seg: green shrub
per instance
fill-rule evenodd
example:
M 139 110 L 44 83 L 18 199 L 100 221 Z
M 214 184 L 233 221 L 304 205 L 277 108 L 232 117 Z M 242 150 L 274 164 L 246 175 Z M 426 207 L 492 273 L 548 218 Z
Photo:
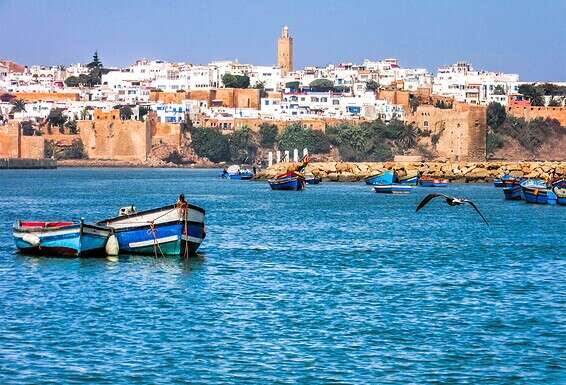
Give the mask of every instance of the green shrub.
M 494 132 L 489 131 L 487 135 L 486 140 L 486 153 L 489 154 L 493 154 L 497 149 L 505 147 L 504 146 L 504 140 L 502 136 Z
M 278 129 L 276 125 L 267 123 L 262 123 L 259 128 L 260 141 L 261 147 L 272 148 L 276 142 L 277 139 Z
M 212 128 L 207 128 L 195 127 L 192 131 L 192 142 L 193 148 L 198 156 L 207 158 L 213 162 L 230 161 L 230 152 L 228 138 L 218 131 Z
M 231 160 L 236 163 L 251 163 L 255 158 L 258 146 L 253 133 L 249 127 L 245 126 L 229 135 L 228 140 Z

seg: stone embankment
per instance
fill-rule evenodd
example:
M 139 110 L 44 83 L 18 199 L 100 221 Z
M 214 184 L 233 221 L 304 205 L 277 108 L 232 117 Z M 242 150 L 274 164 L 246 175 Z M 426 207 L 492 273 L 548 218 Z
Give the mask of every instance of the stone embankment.
M 34 159 L 12 158 L 2 158 L 0 161 L 0 169 L 52 169 L 57 168 L 57 161 L 53 159 Z
M 316 176 L 321 176 L 323 180 L 352 182 L 361 180 L 366 177 L 387 170 L 395 170 L 399 176 L 421 174 L 419 175 L 447 178 L 455 183 L 482 182 L 490 182 L 494 179 L 506 173 L 519 177 L 547 179 L 557 177 L 566 177 L 566 162 L 523 162 L 488 161 L 484 162 L 365 162 L 361 163 L 343 162 L 315 162 L 308 165 L 307 171 Z M 292 163 L 279 163 L 258 173 L 256 179 L 265 179 L 272 178 L 285 172 Z

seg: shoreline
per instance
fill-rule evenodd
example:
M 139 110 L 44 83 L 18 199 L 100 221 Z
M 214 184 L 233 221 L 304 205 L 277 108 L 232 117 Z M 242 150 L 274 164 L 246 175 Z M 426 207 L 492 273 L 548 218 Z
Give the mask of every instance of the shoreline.
M 125 161 L 107 160 L 83 159 L 79 160 L 75 159 L 71 159 L 67 160 L 57 160 L 57 168 L 146 168 L 150 169 L 153 168 L 168 168 L 175 169 L 173 168 L 186 169 L 211 169 L 222 168 L 222 166 L 211 163 L 176 164 L 172 163 L 144 161 L 143 162 L 137 161 Z
M 422 176 L 428 176 L 438 178 L 445 178 L 454 183 L 489 183 L 506 173 L 518 177 L 548 179 L 560 177 L 566 178 L 566 162 L 562 161 L 552 162 L 523 161 L 517 162 L 509 161 L 459 162 L 445 162 L 312 162 L 307 167 L 307 173 L 311 173 L 315 176 L 320 177 L 325 181 L 340 182 L 354 182 L 361 181 L 365 178 L 387 170 L 394 170 L 399 176 L 414 175 L 418 173 Z M 254 179 L 264 180 L 273 178 L 285 172 L 292 163 L 280 163 L 259 172 Z

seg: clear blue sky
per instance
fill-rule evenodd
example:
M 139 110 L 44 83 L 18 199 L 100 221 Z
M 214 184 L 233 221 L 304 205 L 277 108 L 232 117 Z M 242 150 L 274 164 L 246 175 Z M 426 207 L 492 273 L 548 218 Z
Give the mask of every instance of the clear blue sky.
M 295 67 L 342 62 L 360 62 L 364 59 L 398 58 L 403 66 L 425 67 L 434 72 L 439 65 L 450 64 L 460 59 L 471 61 L 476 68 L 517 73 L 525 80 L 543 80 L 566 81 L 566 0 L 469 0 L 465 1 L 435 0 L 366 0 L 278 0 L 201 0 L 197 1 L 47 0 L 0 0 L 0 58 L 12 59 L 23 64 L 66 64 L 89 61 L 94 50 L 98 48 L 103 64 L 110 66 L 125 66 L 142 57 L 197 63 L 205 63 L 217 59 L 237 59 L 244 63 L 271 64 L 276 63 L 276 40 L 283 25 L 288 25 L 295 40 Z

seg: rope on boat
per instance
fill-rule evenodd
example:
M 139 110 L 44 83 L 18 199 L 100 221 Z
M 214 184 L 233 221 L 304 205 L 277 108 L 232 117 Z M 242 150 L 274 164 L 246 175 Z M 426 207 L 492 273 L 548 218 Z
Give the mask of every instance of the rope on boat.
M 150 231 L 152 234 L 154 238 L 154 254 L 156 259 L 158 257 L 157 253 L 157 249 L 159 249 L 159 251 L 162 257 L 164 257 L 164 254 L 161 249 L 158 241 L 154 223 L 153 221 L 149 223 L 150 227 Z

